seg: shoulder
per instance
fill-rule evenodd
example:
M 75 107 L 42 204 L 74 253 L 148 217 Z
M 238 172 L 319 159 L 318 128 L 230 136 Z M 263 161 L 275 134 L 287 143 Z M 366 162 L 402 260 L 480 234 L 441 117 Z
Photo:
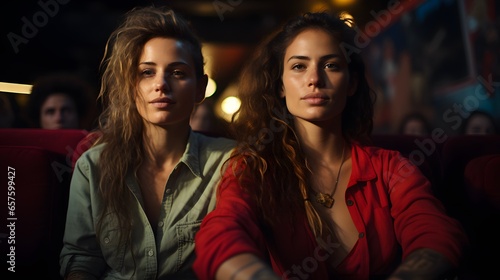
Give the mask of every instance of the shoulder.
M 353 149 L 358 152 L 361 152 L 371 157 L 380 158 L 385 158 L 400 157 L 401 155 L 400 151 L 388 149 L 376 146 L 365 145 L 361 145 L 357 143 L 353 143 Z
M 102 143 L 88 149 L 80 156 L 76 162 L 76 166 L 74 167 L 79 167 L 86 166 L 87 168 L 90 166 L 96 165 L 99 160 L 100 155 L 105 145 L 106 144 Z
M 221 137 L 208 136 L 197 132 L 192 132 L 197 139 L 198 145 L 199 143 L 200 150 L 210 152 L 215 152 L 226 153 L 232 150 L 236 145 L 236 141 L 232 139 Z
M 411 162 L 398 150 L 393 150 L 376 146 L 362 145 L 355 143 L 353 144 L 353 154 L 358 162 L 358 164 L 370 162 L 373 167 L 378 166 L 382 167 L 399 168 Z

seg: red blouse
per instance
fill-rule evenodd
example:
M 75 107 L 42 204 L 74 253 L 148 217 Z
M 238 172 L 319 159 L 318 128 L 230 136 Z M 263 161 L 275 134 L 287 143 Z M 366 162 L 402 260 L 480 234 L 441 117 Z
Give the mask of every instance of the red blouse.
M 308 224 L 303 210 L 292 225 L 287 218 L 290 209 L 283 209 L 283 222 L 273 227 L 271 237 L 264 235 L 253 200 L 240 187 L 233 173 L 229 167 L 219 187 L 219 195 L 216 208 L 206 216 L 195 238 L 195 249 L 197 257 L 193 267 L 200 280 L 214 279 L 217 269 L 226 260 L 240 253 L 251 253 L 269 262 L 276 273 L 286 279 L 367 279 L 372 276 L 389 275 L 400 262 L 410 253 L 419 248 L 430 248 L 443 254 L 457 267 L 467 238 L 459 223 L 445 214 L 444 205 L 432 194 L 431 185 L 427 179 L 416 166 L 398 152 L 374 147 L 366 147 L 352 144 L 352 171 L 345 197 L 353 221 L 358 230 L 358 241 L 346 258 L 333 271 L 329 271 L 327 260 L 329 255 L 335 253 L 336 244 L 329 238 L 325 238 L 326 247 L 319 246 Z

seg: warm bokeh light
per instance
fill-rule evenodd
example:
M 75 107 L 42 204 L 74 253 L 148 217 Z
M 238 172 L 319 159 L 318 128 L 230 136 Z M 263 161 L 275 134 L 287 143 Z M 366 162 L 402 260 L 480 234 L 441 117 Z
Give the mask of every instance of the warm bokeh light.
M 351 27 L 353 26 L 354 18 L 352 15 L 347 12 L 341 12 L 340 15 L 341 18 L 344 19 L 348 19 L 351 21 L 348 21 L 345 23 Z
M 237 97 L 238 95 L 238 84 L 235 82 L 230 84 L 222 91 L 214 108 L 216 115 L 227 122 L 231 122 L 234 114 L 239 108 L 241 104 L 241 100 Z
M 205 96 L 206 98 L 212 96 L 216 91 L 217 87 L 216 83 L 213 79 L 209 78 L 208 81 L 207 88 L 206 86 Z
M 229 115 L 233 115 L 239 108 L 241 104 L 241 102 L 239 98 L 234 96 L 227 96 L 221 103 L 221 108 L 224 113 Z
M 327 3 L 321 2 L 315 2 L 310 4 L 309 9 L 312 12 L 321 12 L 326 11 L 330 9 L 330 7 Z
M 338 6 L 345 6 L 352 5 L 356 3 L 356 0 L 331 0 L 333 4 L 333 5 Z

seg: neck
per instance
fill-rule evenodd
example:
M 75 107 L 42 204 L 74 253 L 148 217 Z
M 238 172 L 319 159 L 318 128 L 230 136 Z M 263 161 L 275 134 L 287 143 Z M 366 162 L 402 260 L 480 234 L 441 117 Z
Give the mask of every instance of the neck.
M 297 134 L 302 148 L 305 154 L 306 158 L 310 164 L 320 163 L 330 165 L 334 165 L 338 166 L 341 160 L 342 152 L 345 142 L 339 126 L 336 130 L 334 125 L 331 129 L 329 129 L 309 123 L 297 126 Z
M 170 128 L 166 128 L 158 126 L 146 126 L 143 141 L 145 148 L 145 163 L 159 167 L 162 167 L 166 165 L 175 165 L 180 159 L 185 150 L 189 135 L 189 126 Z

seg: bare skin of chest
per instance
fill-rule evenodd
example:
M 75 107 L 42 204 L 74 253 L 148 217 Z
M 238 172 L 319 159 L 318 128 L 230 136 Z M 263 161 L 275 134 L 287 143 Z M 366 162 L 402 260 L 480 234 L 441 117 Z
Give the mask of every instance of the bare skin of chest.
M 154 229 L 159 220 L 160 211 L 167 180 L 173 169 L 158 171 L 151 168 L 144 167 L 139 170 L 139 183 L 141 187 L 141 193 L 143 198 L 144 204 L 144 210 L 147 216 L 150 223 Z
M 339 175 L 339 181 L 337 187 L 333 196 L 334 202 L 331 208 L 326 207 L 316 201 L 314 196 L 312 200 L 316 210 L 330 230 L 326 229 L 324 235 L 325 240 L 333 232 L 332 240 L 335 240 L 341 245 L 331 256 L 329 260 L 333 267 L 338 266 L 349 253 L 357 242 L 358 238 L 358 231 L 355 226 L 348 209 L 345 199 L 345 194 L 350 176 L 351 172 L 351 161 L 347 159 Z M 336 176 L 338 169 L 333 170 L 331 167 L 326 167 L 315 170 L 315 175 L 312 181 L 314 190 L 324 193 L 332 193 L 336 180 Z

